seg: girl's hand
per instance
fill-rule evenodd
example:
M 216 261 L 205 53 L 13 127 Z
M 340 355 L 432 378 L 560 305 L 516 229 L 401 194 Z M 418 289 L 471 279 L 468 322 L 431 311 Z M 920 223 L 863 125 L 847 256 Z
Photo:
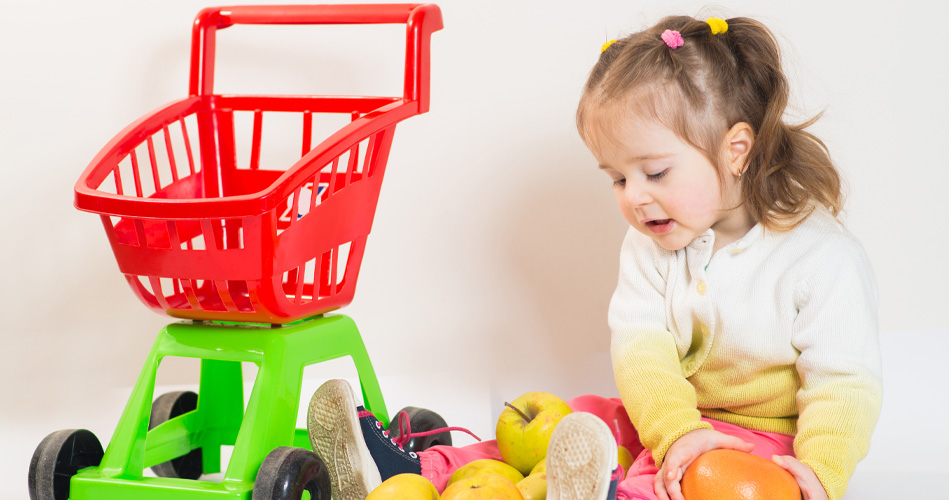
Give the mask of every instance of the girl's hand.
M 786 470 L 792 475 L 797 482 L 799 486 L 804 500 L 828 500 L 828 497 L 823 486 L 811 468 L 801 462 L 793 456 L 780 456 L 776 455 L 772 457 L 772 461 Z
M 692 462 L 702 454 L 711 450 L 723 448 L 749 452 L 753 449 L 754 445 L 732 436 L 710 429 L 697 429 L 687 433 L 676 440 L 668 450 L 665 456 L 663 466 L 655 476 L 654 483 L 654 489 L 659 500 L 684 500 L 681 492 L 680 483 L 684 472 Z

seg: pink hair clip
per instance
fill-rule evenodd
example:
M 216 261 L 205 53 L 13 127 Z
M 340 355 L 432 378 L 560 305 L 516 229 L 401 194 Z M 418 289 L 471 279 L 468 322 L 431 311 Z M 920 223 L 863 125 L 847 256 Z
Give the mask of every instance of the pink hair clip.
M 684 41 L 682 36 L 681 36 L 680 32 L 672 30 L 667 29 L 661 34 L 661 38 L 666 45 L 671 49 L 675 49 L 684 45 Z

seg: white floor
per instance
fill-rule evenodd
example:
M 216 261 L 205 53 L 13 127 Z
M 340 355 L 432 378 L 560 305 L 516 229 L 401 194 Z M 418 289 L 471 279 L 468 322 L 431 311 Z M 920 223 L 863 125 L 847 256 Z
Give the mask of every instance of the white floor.
M 949 433 L 945 432 L 945 420 L 949 412 L 949 402 L 944 385 L 935 383 L 944 376 L 936 364 L 915 359 L 918 352 L 942 353 L 949 352 L 949 331 L 884 336 L 882 343 L 886 362 L 885 403 L 870 454 L 858 467 L 845 500 L 888 500 L 892 498 L 949 499 L 946 487 L 949 476 Z M 27 499 L 26 482 L 29 459 L 35 447 L 46 434 L 59 429 L 81 427 L 90 429 L 106 444 L 123 409 L 129 389 L 96 393 L 95 389 L 77 384 L 76 391 L 88 391 L 95 396 L 95 407 L 63 408 L 60 412 L 16 418 L 5 416 L 0 424 L 0 440 L 6 450 L 0 457 L 0 499 Z M 408 405 L 426 407 L 441 413 L 451 425 L 465 426 L 485 439 L 493 438 L 495 418 L 501 407 L 487 385 L 460 387 L 449 373 L 425 373 L 409 376 L 379 376 L 390 413 Z M 305 372 L 307 383 L 304 394 L 310 394 L 325 379 L 342 377 L 355 381 L 355 370 L 343 362 L 335 361 Z M 454 436 L 456 446 L 474 443 L 472 438 L 459 433 Z M 305 410 L 300 410 L 299 424 L 303 427 Z M 161 387 L 157 392 L 179 389 L 179 387 Z

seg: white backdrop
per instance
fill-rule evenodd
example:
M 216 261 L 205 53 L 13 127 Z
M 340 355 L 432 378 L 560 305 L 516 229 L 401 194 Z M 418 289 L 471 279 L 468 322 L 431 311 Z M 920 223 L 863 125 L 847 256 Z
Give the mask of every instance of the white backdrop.
M 602 43 L 675 13 L 757 17 L 773 29 L 783 45 L 797 120 L 825 110 L 814 131 L 827 142 L 848 183 L 847 224 L 864 244 L 876 268 L 881 298 L 880 322 L 888 393 L 871 454 L 857 472 L 849 498 L 884 498 L 901 491 L 927 492 L 949 465 L 942 451 L 949 443 L 942 426 L 949 404 L 932 359 L 949 349 L 944 319 L 949 273 L 946 262 L 949 168 L 942 148 L 949 136 L 949 64 L 944 57 L 949 43 L 932 20 L 948 17 L 949 4 L 864 2 L 856 9 L 825 1 L 736 1 L 704 10 L 701 2 L 442 0 L 445 29 L 433 35 L 432 111 L 399 125 L 353 305 L 345 309 L 362 330 L 391 411 L 405 405 L 427 406 L 489 438 L 503 403 L 528 390 L 547 390 L 566 398 L 585 393 L 616 395 L 609 364 L 606 307 L 616 279 L 617 253 L 625 229 L 609 186 L 576 134 L 572 120 L 580 89 Z M 0 435 L 8 450 L 0 460 L 3 498 L 25 498 L 26 468 L 33 448 L 49 431 L 86 426 L 106 443 L 156 332 L 170 320 L 146 310 L 133 296 L 116 267 L 98 218 L 72 208 L 72 185 L 100 147 L 128 123 L 157 106 L 186 95 L 191 19 L 206 2 L 193 0 L 138 1 L 96 0 L 89 2 L 5 2 L 0 27 L 0 189 L 3 280 L 0 295 L 5 353 L 0 369 Z M 401 28 L 331 29 L 326 34 L 237 27 L 221 34 L 218 89 L 226 92 L 400 94 Z M 196 380 L 193 368 L 162 372 L 161 384 L 184 387 Z M 336 363 L 307 374 L 310 381 L 355 375 L 349 366 Z

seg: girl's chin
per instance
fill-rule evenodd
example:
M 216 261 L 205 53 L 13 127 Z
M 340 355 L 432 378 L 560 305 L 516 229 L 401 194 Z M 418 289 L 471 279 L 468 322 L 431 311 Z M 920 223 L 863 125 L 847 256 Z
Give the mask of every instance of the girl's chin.
M 662 247 L 667 250 L 672 251 L 677 251 L 682 249 L 686 247 L 689 243 L 682 243 L 676 242 L 664 241 L 660 239 L 656 239 L 656 242 Z
M 643 233 L 648 236 L 661 247 L 670 251 L 676 251 L 686 247 L 690 242 L 686 241 L 682 241 L 678 238 L 663 237 L 662 235 L 656 235 L 645 232 Z

